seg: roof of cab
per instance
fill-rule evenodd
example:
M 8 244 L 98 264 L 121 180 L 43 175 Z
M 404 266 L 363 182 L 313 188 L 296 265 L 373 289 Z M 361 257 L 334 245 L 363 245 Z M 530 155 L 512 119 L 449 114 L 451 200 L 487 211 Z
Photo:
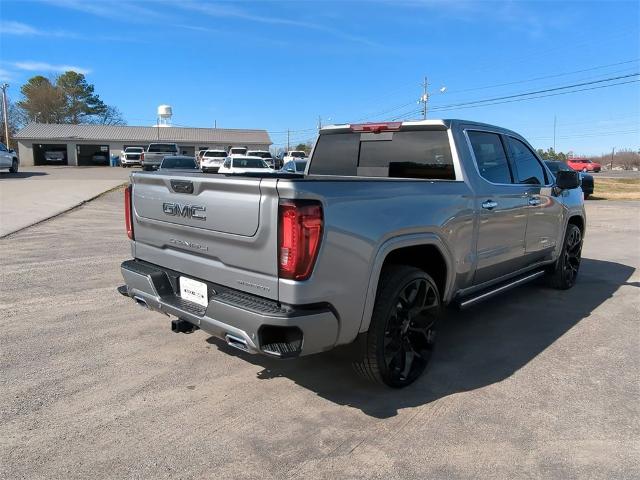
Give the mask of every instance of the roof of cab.
M 520 137 L 521 135 L 509 129 L 495 125 L 470 120 L 456 119 L 426 119 L 424 120 L 408 120 L 400 122 L 371 122 L 372 124 L 391 123 L 401 123 L 402 126 L 421 127 L 419 126 L 432 127 L 444 127 L 448 129 L 461 126 L 468 127 L 477 127 L 482 129 L 498 131 L 511 134 Z M 333 133 L 337 130 L 344 130 L 349 129 L 351 125 L 361 125 L 355 123 L 353 124 L 345 124 L 327 125 L 320 130 L 320 133 Z

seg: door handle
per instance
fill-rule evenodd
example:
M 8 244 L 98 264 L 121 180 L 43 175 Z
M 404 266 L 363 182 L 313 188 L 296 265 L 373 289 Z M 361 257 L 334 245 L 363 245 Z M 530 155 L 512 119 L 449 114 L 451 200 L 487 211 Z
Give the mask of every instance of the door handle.
M 541 201 L 539 197 L 533 197 L 528 200 L 528 204 L 532 206 L 536 206 L 541 204 Z
M 482 208 L 489 210 L 491 210 L 498 206 L 498 203 L 492 200 L 488 200 L 482 203 Z

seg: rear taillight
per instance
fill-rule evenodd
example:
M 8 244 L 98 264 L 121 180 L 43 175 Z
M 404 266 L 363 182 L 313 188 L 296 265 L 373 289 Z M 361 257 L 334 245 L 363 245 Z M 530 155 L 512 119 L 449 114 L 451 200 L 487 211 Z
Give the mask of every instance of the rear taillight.
M 140 154 L 140 160 L 141 162 L 144 161 L 144 152 Z
M 132 185 L 128 185 L 125 190 L 124 200 L 125 214 L 125 223 L 127 235 L 129 239 L 134 240 L 133 224 L 132 217 Z
M 399 131 L 402 125 L 402 122 L 386 122 L 382 123 L 377 123 L 355 124 L 350 125 L 351 131 L 356 132 L 364 132 L 379 133 L 385 131 Z
M 310 277 L 319 251 L 323 229 L 323 213 L 321 203 L 314 201 L 285 200 L 280 202 L 279 209 L 279 240 L 278 247 L 279 277 L 296 280 L 305 280 Z

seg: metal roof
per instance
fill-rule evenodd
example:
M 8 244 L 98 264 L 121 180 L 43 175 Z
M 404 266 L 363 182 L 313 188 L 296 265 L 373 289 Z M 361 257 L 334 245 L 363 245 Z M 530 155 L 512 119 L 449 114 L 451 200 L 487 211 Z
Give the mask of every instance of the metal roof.
M 30 123 L 18 132 L 14 138 L 21 140 L 89 140 L 139 142 L 164 141 L 182 143 L 215 143 L 247 145 L 251 144 L 268 145 L 272 143 L 267 130 L 170 127 L 121 126 L 103 125 L 96 125 L 48 124 Z

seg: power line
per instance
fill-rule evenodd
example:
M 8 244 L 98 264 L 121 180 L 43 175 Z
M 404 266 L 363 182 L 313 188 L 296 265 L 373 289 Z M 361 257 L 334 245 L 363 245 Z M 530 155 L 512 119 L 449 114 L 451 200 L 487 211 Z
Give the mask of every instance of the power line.
M 583 86 L 606 82 L 639 76 L 640 73 L 636 73 L 592 81 L 568 85 L 540 90 L 499 97 L 495 97 L 487 99 L 459 103 L 433 107 L 432 110 L 439 110 L 455 108 L 474 104 L 504 100 L 550 92 Z
M 468 102 L 463 105 L 465 106 L 448 106 L 434 107 L 430 110 L 445 111 L 460 109 L 475 108 L 487 106 L 531 100 L 548 97 L 564 95 L 580 92 L 605 88 L 639 82 L 640 80 L 629 80 L 631 81 L 620 82 L 604 85 L 573 90 L 565 92 L 559 92 L 542 95 L 533 96 L 533 97 L 528 96 L 524 98 L 517 98 L 509 100 L 498 101 L 486 104 L 487 100 L 482 100 L 475 102 Z M 391 120 L 398 120 L 406 118 L 412 115 L 416 115 L 422 112 L 422 109 L 413 109 L 390 119 Z
M 631 60 L 620 62 L 583 69 L 551 75 L 549 75 L 520 80 L 504 83 L 477 87 L 460 90 L 449 91 L 448 94 L 454 94 L 472 91 L 495 88 L 499 87 L 525 83 L 546 79 L 553 78 L 596 70 L 610 67 L 639 62 L 640 58 Z
M 569 135 L 564 135 L 556 137 L 559 139 L 576 138 L 588 138 L 604 136 L 617 135 L 623 135 L 637 133 L 640 131 L 637 128 L 635 129 L 619 130 L 615 131 L 593 132 L 588 132 Z M 531 140 L 548 140 L 552 138 L 552 137 L 546 136 L 541 137 L 527 137 Z
M 454 94 L 472 91 L 494 88 L 531 82 L 551 78 L 555 78 L 563 76 L 606 68 L 614 66 L 624 65 L 639 62 L 640 59 L 633 59 L 619 62 L 566 72 L 558 74 L 537 77 L 518 80 L 500 84 L 488 85 L 461 90 L 449 92 L 448 93 Z M 383 110 L 368 114 L 358 119 L 347 123 L 356 123 L 393 112 L 409 106 L 413 104 L 413 101 L 401 104 Z M 397 114 L 394 118 L 400 118 L 405 114 Z M 432 108 L 435 109 L 449 106 L 449 105 L 438 107 Z M 606 81 L 599 78 L 598 81 Z M 609 72 L 610 74 L 619 72 Z M 561 89 L 566 87 L 557 87 Z M 414 113 L 412 109 L 410 113 Z M 418 84 L 421 86 L 424 84 Z M 492 101 L 490 99 L 486 101 Z
M 601 85 L 593 87 L 578 89 L 566 92 L 560 92 L 543 95 L 533 96 L 535 97 L 520 98 L 489 103 L 484 103 L 485 101 L 479 104 L 463 106 L 459 107 L 437 108 L 438 111 L 445 111 L 458 109 L 475 108 L 494 105 L 524 101 L 548 97 L 570 94 L 579 92 L 599 89 L 639 82 L 640 80 L 631 80 L 629 81 L 614 83 L 607 85 Z M 436 108 L 432 109 L 436 111 Z

